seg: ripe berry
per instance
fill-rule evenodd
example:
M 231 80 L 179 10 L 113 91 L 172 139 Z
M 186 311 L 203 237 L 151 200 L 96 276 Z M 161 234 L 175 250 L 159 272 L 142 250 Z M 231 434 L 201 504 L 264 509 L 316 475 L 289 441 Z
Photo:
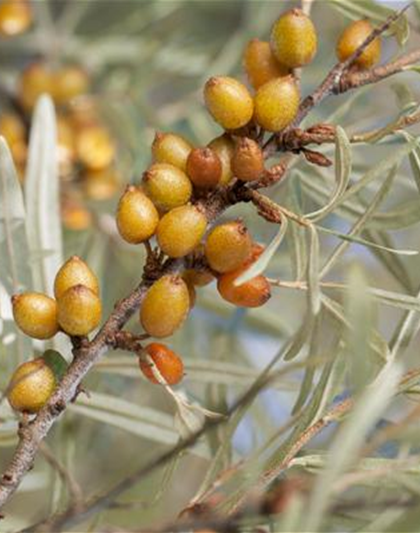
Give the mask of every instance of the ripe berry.
M 272 80 L 259 88 L 255 96 L 255 118 L 259 125 L 267 131 L 276 132 L 280 131 L 290 124 L 296 116 L 299 106 L 299 102 L 300 96 L 298 87 L 291 77 L 285 77 Z
M 143 181 L 146 192 L 157 208 L 163 211 L 167 211 L 185 204 L 189 201 L 192 193 L 192 186 L 190 180 L 184 171 L 175 166 L 165 163 L 155 163 L 143 174 Z
M 77 336 L 82 336 L 87 335 L 99 325 L 101 318 L 102 311 L 100 299 L 97 294 L 85 286 L 80 284 L 72 287 L 58 297 L 57 301 L 58 309 L 58 321 L 61 327 L 68 335 Z
M 228 134 L 224 134 L 212 140 L 208 145 L 218 156 L 221 162 L 222 166 L 222 172 L 220 181 L 220 185 L 227 185 L 232 178 L 233 174 L 231 168 L 231 161 L 234 151 L 234 143 Z
M 243 61 L 244 68 L 250 83 L 256 89 L 275 78 L 282 77 L 287 75 L 291 72 L 287 67 L 279 63 L 271 50 L 270 43 L 256 39 L 252 39 L 247 45 L 245 49 Z
M 187 161 L 187 173 L 190 179 L 196 187 L 206 189 L 216 187 L 220 181 L 222 174 L 222 163 L 217 153 L 210 148 L 206 147 L 207 148 L 196 148 L 191 151 Z
M 89 88 L 89 79 L 87 74 L 81 67 L 74 65 L 68 65 L 63 67 L 53 74 L 52 82 L 53 92 L 53 97 L 57 104 L 61 105 L 69 103 L 69 101 L 88 92 Z
M 159 216 L 156 208 L 153 203 L 144 193 L 141 189 L 133 186 L 128 186 L 125 192 L 120 199 L 117 211 L 116 220 L 118 229 L 123 239 L 132 244 L 138 244 L 147 240 L 154 235 L 159 221 Z
M 77 231 L 82 231 L 86 230 L 91 227 L 93 219 L 90 211 L 84 206 L 82 202 L 73 199 L 70 201 L 64 201 L 61 210 L 61 216 L 63 224 L 68 230 Z
M 185 172 L 187 159 L 192 147 L 189 142 L 179 135 L 171 133 L 165 133 L 157 132 L 152 145 L 152 153 L 153 161 L 159 163 L 168 163 L 180 169 Z
M 88 198 L 95 201 L 104 201 L 113 197 L 120 189 L 121 180 L 119 175 L 113 167 L 108 168 L 96 171 L 91 170 L 84 173 L 83 188 L 85 193 Z
M 0 5 L 0 35 L 7 37 L 10 37 L 18 35 L 26 31 L 32 23 L 32 11 L 28 1 L 26 0 L 3 0 Z
M 218 280 L 218 290 L 223 299 L 239 307 L 248 307 L 252 308 L 261 306 L 266 303 L 271 296 L 271 290 L 269 282 L 263 275 L 259 275 L 244 283 L 235 287 L 235 280 L 249 267 L 249 263 L 232 272 L 221 275 Z
M 42 63 L 33 63 L 24 70 L 20 78 L 19 85 L 19 97 L 22 104 L 26 110 L 31 111 L 39 97 L 44 93 L 52 93 L 52 76 L 50 70 Z
M 212 77 L 206 83 L 204 89 L 204 95 L 206 106 L 216 122 L 220 124 L 225 129 L 236 129 L 246 125 L 251 119 L 253 115 L 253 103 L 252 98 L 246 86 L 234 78 L 228 77 Z
M 183 279 L 186 281 L 187 285 L 193 285 L 198 287 L 202 287 L 207 285 L 211 283 L 215 279 L 212 273 L 208 271 L 202 270 L 197 270 L 192 268 L 184 271 L 182 275 Z
M 18 115 L 10 112 L 8 112 L 1 115 L 0 120 L 0 134 L 6 139 L 12 154 L 15 164 L 19 167 L 23 167 L 25 164 L 27 155 L 26 134 L 26 130 L 23 122 Z
M 76 139 L 76 153 L 81 163 L 88 168 L 96 170 L 108 167 L 112 162 L 115 156 L 116 149 L 115 144 L 108 131 L 105 127 L 98 125 L 94 125 L 80 129 Z
M 233 173 L 237 178 L 243 181 L 249 181 L 258 180 L 262 175 L 264 171 L 264 160 L 263 153 L 257 142 L 248 138 L 240 138 L 237 142 L 231 165 Z
M 144 329 L 149 335 L 159 338 L 170 336 L 181 326 L 187 316 L 190 306 L 190 301 L 189 292 L 186 284 L 180 276 L 176 275 L 165 275 L 154 283 L 147 292 L 140 309 L 140 321 Z
M 206 230 L 207 220 L 203 212 L 197 207 L 193 205 L 186 205 L 174 209 L 163 216 L 158 225 L 156 234 L 159 245 L 164 253 L 170 257 L 177 258 L 182 257 L 192 252 L 199 244 Z
M 210 267 L 217 272 L 222 273 L 233 271 L 241 266 L 250 257 L 252 249 L 252 241 L 247 229 L 241 221 L 232 221 L 215 227 L 208 236 L 205 246 L 205 254 Z
M 56 276 L 54 284 L 54 294 L 57 299 L 65 293 L 68 289 L 77 285 L 83 285 L 91 290 L 97 295 L 99 295 L 99 283 L 96 276 L 85 262 L 78 256 L 74 255 L 65 262 L 59 270 Z
M 342 62 L 349 58 L 372 32 L 373 28 L 369 21 L 365 19 L 362 19 L 351 23 L 342 33 L 338 41 L 336 50 L 338 59 Z M 353 63 L 362 69 L 369 69 L 379 62 L 381 55 L 381 42 L 380 38 L 376 38 L 367 46 L 359 57 Z
M 278 61 L 282 64 L 290 68 L 296 68 L 301 67 L 311 62 L 317 50 L 317 36 L 315 28 L 310 18 L 304 14 L 302 10 L 295 8 L 281 15 L 272 28 L 271 37 L 271 48 Z
M 57 305 L 55 300 L 43 294 L 34 292 L 28 292 L 12 296 L 12 302 L 13 314 L 15 321 L 20 329 L 27 335 L 33 338 L 40 339 L 50 339 L 57 333 L 59 328 L 57 317 Z
M 14 410 L 32 414 L 36 413 L 42 408 L 52 395 L 56 387 L 57 383 L 56 377 L 51 369 L 42 358 L 38 358 L 21 364 L 15 371 L 8 386 L 7 396 L 9 403 Z
M 151 343 L 146 347 L 144 351 L 151 359 L 159 372 L 168 385 L 174 385 L 178 383 L 182 380 L 184 373 L 184 366 L 182 360 L 176 353 L 169 349 L 166 345 L 158 343 Z M 154 375 L 152 366 L 146 358 L 139 358 L 139 364 L 140 368 L 145 377 L 153 383 L 159 383 L 158 379 Z

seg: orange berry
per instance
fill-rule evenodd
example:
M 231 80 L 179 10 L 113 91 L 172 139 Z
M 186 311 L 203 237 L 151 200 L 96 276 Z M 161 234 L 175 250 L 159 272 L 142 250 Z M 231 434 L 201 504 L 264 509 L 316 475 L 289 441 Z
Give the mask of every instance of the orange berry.
M 92 221 L 93 221 L 91 212 L 80 202 L 70 201 L 72 202 L 65 202 L 62 207 L 61 216 L 64 225 L 67 229 L 75 231 L 83 231 L 89 229 L 92 225 Z
M 143 182 L 148 195 L 157 208 L 163 211 L 167 211 L 176 207 L 186 204 L 189 200 L 192 194 L 192 186 L 190 180 L 183 170 L 173 165 L 165 163 L 154 163 L 143 175 Z
M 270 45 L 270 43 L 256 39 L 252 39 L 247 45 L 245 49 L 243 61 L 244 68 L 251 85 L 256 89 L 275 78 L 282 77 L 288 75 L 290 72 L 289 68 L 279 63 L 272 51 Z
M 12 296 L 12 304 L 14 320 L 20 329 L 27 335 L 33 338 L 40 339 L 50 339 L 58 332 L 57 307 L 55 300 L 43 294 L 34 292 L 27 292 Z
M 205 254 L 210 267 L 217 272 L 222 273 L 233 271 L 238 268 L 251 256 L 252 246 L 252 241 L 247 229 L 241 221 L 232 221 L 215 227 L 208 236 L 205 246 Z
M 140 321 L 145 331 L 150 335 L 158 338 L 170 336 L 179 328 L 187 317 L 190 306 L 190 300 L 188 288 L 183 279 L 177 275 L 166 275 L 155 282 L 148 290 L 143 300 L 140 310 Z
M 301 67 L 311 62 L 317 50 L 317 36 L 315 28 L 310 18 L 300 9 L 294 8 L 281 15 L 273 26 L 271 34 L 271 48 L 278 61 L 283 65 L 292 69 Z
M 204 92 L 205 104 L 216 122 L 220 124 L 225 129 L 238 129 L 247 124 L 252 119 L 253 113 L 253 100 L 246 86 L 237 80 L 230 77 L 212 77 L 205 83 Z
M 226 134 L 224 134 L 212 140 L 208 145 L 218 156 L 221 162 L 222 166 L 222 172 L 220 180 L 220 185 L 227 185 L 232 178 L 233 174 L 231 168 L 231 161 L 234 151 L 235 146 L 233 140 Z
M 0 5 L 0 35 L 7 37 L 15 36 L 21 34 L 27 30 L 32 23 L 32 11 L 28 1 L 26 0 L 3 0 Z
M 76 153 L 82 164 L 90 169 L 97 170 L 110 166 L 115 157 L 116 147 L 114 142 L 110 135 L 109 131 L 104 127 L 100 125 L 93 125 L 81 129 L 76 138 Z
M 70 288 L 57 298 L 58 312 L 58 321 L 61 327 L 68 335 L 75 336 L 83 336 L 87 335 L 97 327 L 101 321 L 102 309 L 101 302 L 97 294 L 84 285 L 77 285 Z
M 187 255 L 193 251 L 199 244 L 206 230 L 207 224 L 207 219 L 203 212 L 197 207 L 193 205 L 186 205 L 174 209 L 165 214 L 160 221 L 157 228 L 156 234 L 159 245 L 164 253 L 170 257 L 177 258 Z
M 370 34 L 373 30 L 371 23 L 365 19 L 355 21 L 345 28 L 338 41 L 336 49 L 338 59 L 342 62 L 348 59 L 358 48 Z M 357 66 L 362 69 L 368 69 L 372 67 L 380 61 L 381 53 L 381 42 L 380 38 L 376 38 L 368 45 L 354 63 Z
M 217 153 L 210 148 L 206 147 L 207 148 L 196 148 L 191 151 L 187 161 L 187 173 L 190 179 L 196 187 L 206 189 L 216 187 L 220 181 L 222 174 L 222 164 Z
M 77 285 L 82 285 L 88 288 L 97 295 L 99 295 L 99 283 L 97 277 L 86 263 L 78 256 L 74 255 L 67 260 L 60 268 L 55 278 L 54 285 L 54 294 L 57 299 L 65 293 L 69 289 Z
M 120 199 L 117 211 L 116 220 L 118 229 L 123 239 L 132 244 L 138 244 L 144 242 L 153 236 L 158 225 L 159 219 L 159 215 L 152 201 L 146 196 L 142 190 L 134 186 L 128 186 L 126 190 Z
M 263 175 L 265 167 L 263 153 L 257 142 L 248 138 L 240 138 L 237 142 L 231 165 L 233 173 L 237 178 L 243 181 L 251 181 L 258 180 Z
M 271 81 L 259 88 L 255 96 L 255 118 L 258 124 L 267 131 L 273 132 L 277 132 L 282 130 L 290 124 L 295 118 L 298 112 L 300 96 L 298 88 L 291 76 L 284 78 L 278 78 Z
M 182 380 L 184 373 L 184 366 L 181 358 L 176 353 L 169 349 L 166 345 L 158 343 L 150 343 L 144 350 L 146 354 L 150 357 L 162 377 L 168 385 L 174 385 L 178 383 Z M 155 377 L 152 366 L 147 360 L 146 358 L 140 358 L 139 363 L 140 369 L 147 379 L 153 383 L 159 384 L 159 380 Z
M 185 172 L 187 159 L 192 147 L 189 142 L 179 135 L 171 133 L 165 133 L 157 132 L 152 145 L 152 153 L 153 161 L 159 163 L 168 163 L 180 169 Z
M 10 146 L 18 142 L 25 141 L 26 135 L 26 131 L 25 126 L 21 118 L 17 114 L 10 112 L 5 112 L 0 117 L 0 133 L 6 140 Z
M 52 78 L 53 96 L 57 104 L 62 105 L 66 104 L 75 97 L 85 94 L 89 89 L 89 79 L 87 73 L 80 67 L 76 65 L 66 65 L 54 73 Z
M 114 197 L 116 193 L 120 190 L 121 184 L 121 179 L 116 170 L 112 167 L 96 171 L 92 170 L 88 171 L 83 175 L 83 188 L 86 195 L 89 199 L 96 201 L 104 201 Z
M 263 275 L 259 275 L 240 285 L 235 286 L 235 281 L 250 265 L 246 265 L 234 271 L 221 275 L 218 280 L 218 290 L 223 299 L 239 307 L 247 307 L 252 308 L 261 306 L 265 304 L 271 296 L 271 288 L 269 283 Z
M 50 70 L 41 62 L 30 64 L 22 73 L 19 82 L 18 94 L 21 102 L 27 111 L 31 111 L 35 105 L 39 97 L 44 93 L 51 94 L 52 92 L 52 76 Z

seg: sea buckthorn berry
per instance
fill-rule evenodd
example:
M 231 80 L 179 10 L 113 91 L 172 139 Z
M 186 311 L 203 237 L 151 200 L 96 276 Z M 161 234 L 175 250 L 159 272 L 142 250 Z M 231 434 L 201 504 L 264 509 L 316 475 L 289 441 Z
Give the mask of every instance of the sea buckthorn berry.
M 293 121 L 297 114 L 299 106 L 299 101 L 300 97 L 298 88 L 292 77 L 285 77 L 272 80 L 259 88 L 255 96 L 255 118 L 258 124 L 267 131 L 274 132 L 280 131 L 286 127 Z
M 65 293 L 69 289 L 77 285 L 83 285 L 91 290 L 97 295 L 99 295 L 99 283 L 96 276 L 85 262 L 78 256 L 74 255 L 65 262 L 59 270 L 55 278 L 54 287 L 54 294 L 57 299 Z
M 51 369 L 42 358 L 37 358 L 19 365 L 15 371 L 8 386 L 7 396 L 9 403 L 14 410 L 27 413 L 35 414 L 42 408 L 52 395 L 56 387 L 57 383 L 56 377 Z
M 253 100 L 246 86 L 234 78 L 228 77 L 212 77 L 206 83 L 204 89 L 204 95 L 206 106 L 216 122 L 220 124 L 225 129 L 236 129 L 246 125 L 251 119 L 253 115 Z
M 190 306 L 190 300 L 188 288 L 183 279 L 177 275 L 166 275 L 155 282 L 148 290 L 140 308 L 140 321 L 144 329 L 149 335 L 159 338 L 170 336 L 181 326 L 187 316 Z
M 81 67 L 74 65 L 67 65 L 55 72 L 52 79 L 53 95 L 55 101 L 60 105 L 67 104 L 71 99 L 84 94 L 89 90 L 89 79 L 87 74 Z
M 275 78 L 286 76 L 290 73 L 290 69 L 279 62 L 273 53 L 269 42 L 261 41 L 257 39 L 252 39 L 247 45 L 245 49 L 243 61 L 244 68 L 250 83 L 256 89 Z
M 186 170 L 186 164 L 188 156 L 192 149 L 192 147 L 190 143 L 182 137 L 173 133 L 165 133 L 157 132 L 152 145 L 152 153 L 153 161 L 159 163 L 168 163 L 184 171 Z
M 189 201 L 192 193 L 192 186 L 190 180 L 183 170 L 171 164 L 163 163 L 155 163 L 143 174 L 143 182 L 146 192 L 157 208 L 163 211 L 167 211 L 185 204 Z
M 3 113 L 0 117 L 0 134 L 5 138 L 9 145 L 12 145 L 17 142 L 24 141 L 26 136 L 26 132 L 25 127 L 20 117 L 14 113 L 9 112 Z
M 24 70 L 20 78 L 18 92 L 20 101 L 27 111 L 31 111 L 40 96 L 44 93 L 52 94 L 52 76 L 50 70 L 42 63 L 33 63 Z
M 82 231 L 86 230 L 92 226 L 93 219 L 91 213 L 83 204 L 83 202 L 79 201 L 72 200 L 70 201 L 64 201 L 61 210 L 61 218 L 64 225 L 66 229 L 74 231 Z
M 158 225 L 156 233 L 157 239 L 162 251 L 170 257 L 177 258 L 182 257 L 190 253 L 197 247 L 205 233 L 207 224 L 207 219 L 204 213 L 197 207 L 193 205 L 186 205 L 174 209 L 163 216 Z
M 133 186 L 128 186 L 121 198 L 118 205 L 116 219 L 118 229 L 123 239 L 132 244 L 138 244 L 144 242 L 154 235 L 159 221 L 159 215 L 156 208 L 152 202 L 141 189 Z
M 222 163 L 217 153 L 207 146 L 206 148 L 196 148 L 191 151 L 187 161 L 187 173 L 190 179 L 196 187 L 204 189 L 213 188 L 217 186 L 222 176 Z
M 58 308 L 58 321 L 61 327 L 68 335 L 77 336 L 82 336 L 87 335 L 99 325 L 101 319 L 102 309 L 100 298 L 97 294 L 87 287 L 79 284 L 72 287 L 59 296 L 57 300 Z
M 26 0 L 3 0 L 0 5 L 0 35 L 7 37 L 10 37 L 18 35 L 26 31 L 32 23 L 32 11 L 28 1 Z
M 264 171 L 264 160 L 263 153 L 257 142 L 248 138 L 240 138 L 237 143 L 231 164 L 233 173 L 237 178 L 243 181 L 249 181 L 258 180 L 262 175 Z
M 238 268 L 251 256 L 252 246 L 252 241 L 248 231 L 244 224 L 240 221 L 232 221 L 217 226 L 209 233 L 205 246 L 205 255 L 211 268 L 217 272 L 222 273 L 233 271 Z
M 233 174 L 231 168 L 231 161 L 234 151 L 235 146 L 233 141 L 228 134 L 224 134 L 212 140 L 208 145 L 218 156 L 221 162 L 222 166 L 222 172 L 220 180 L 220 185 L 227 185 L 232 178 Z
M 301 67 L 311 62 L 317 50 L 317 36 L 315 28 L 311 20 L 302 10 L 296 8 L 286 12 L 280 16 L 273 26 L 271 34 L 271 48 L 278 61 L 291 69 Z
M 236 286 L 235 281 L 245 270 L 249 268 L 249 264 L 231 272 L 221 275 L 218 280 L 218 290 L 223 299 L 239 307 L 247 307 L 252 308 L 261 306 L 265 304 L 271 296 L 271 290 L 269 282 L 263 275 L 259 275 L 240 285 Z
M 174 385 L 178 383 L 182 380 L 184 373 L 184 366 L 181 358 L 164 344 L 156 343 L 151 343 L 143 350 L 151 359 L 164 380 L 169 385 Z M 139 358 L 139 365 L 142 372 L 147 379 L 153 383 L 159 384 L 159 380 L 155 377 L 152 366 L 146 358 Z
M 12 301 L 13 315 L 16 323 L 21 330 L 27 335 L 33 338 L 40 339 L 50 339 L 58 332 L 57 307 L 56 301 L 44 294 L 35 292 L 26 292 L 28 293 L 17 294 L 12 297 Z
M 110 167 L 102 170 L 91 170 L 84 173 L 83 186 L 84 191 L 89 199 L 96 201 L 104 201 L 113 197 L 120 190 L 121 182 L 120 176 L 114 168 Z
M 215 279 L 212 273 L 208 271 L 202 270 L 197 270 L 192 268 L 184 271 L 182 275 L 183 279 L 186 281 L 187 285 L 193 285 L 198 287 L 202 287 L 207 285 L 211 283 Z
M 89 169 L 98 170 L 110 166 L 115 156 L 116 149 L 115 144 L 108 131 L 104 126 L 98 125 L 93 125 L 81 129 L 76 138 L 76 152 L 81 163 Z
M 348 59 L 366 39 L 373 30 L 371 23 L 365 19 L 355 21 L 345 28 L 338 41 L 336 49 L 338 58 L 342 62 Z M 379 37 L 371 42 L 364 50 L 360 56 L 353 62 L 361 69 L 369 69 L 379 62 L 381 55 L 381 41 Z

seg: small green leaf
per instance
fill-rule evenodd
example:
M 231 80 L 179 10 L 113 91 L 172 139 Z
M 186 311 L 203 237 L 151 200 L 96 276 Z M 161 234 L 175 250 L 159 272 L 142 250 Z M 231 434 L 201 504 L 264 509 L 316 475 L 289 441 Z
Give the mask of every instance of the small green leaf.
M 59 382 L 60 382 L 68 368 L 68 363 L 64 358 L 58 351 L 50 349 L 43 353 L 42 357 L 46 363 L 51 369 Z

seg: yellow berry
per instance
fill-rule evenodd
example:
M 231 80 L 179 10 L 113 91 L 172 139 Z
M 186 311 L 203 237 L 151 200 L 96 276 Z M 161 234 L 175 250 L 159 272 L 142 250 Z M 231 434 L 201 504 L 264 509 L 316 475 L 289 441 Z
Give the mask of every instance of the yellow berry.
M 185 204 L 189 201 L 192 193 L 192 186 L 190 180 L 183 170 L 170 164 L 164 163 L 155 163 L 143 174 L 143 181 L 146 192 L 157 208 L 163 211 L 167 211 Z
M 232 221 L 215 227 L 208 236 L 205 246 L 205 256 L 211 268 L 217 272 L 222 273 L 229 272 L 238 268 L 247 260 L 250 258 L 252 250 L 252 240 L 247 229 L 241 221 Z
M 188 314 L 190 306 L 190 301 L 189 292 L 186 284 L 180 276 L 176 275 L 165 275 L 154 283 L 147 292 L 140 309 L 140 321 L 145 331 L 151 336 L 159 338 L 170 336 L 181 326 Z
M 67 229 L 74 231 L 82 231 L 86 230 L 91 227 L 93 221 L 91 212 L 84 206 L 81 202 L 72 200 L 71 202 L 65 201 L 62 207 L 61 213 L 61 217 L 64 225 Z
M 348 59 L 366 39 L 373 30 L 371 23 L 365 19 L 352 22 L 345 30 L 344 30 L 339 39 L 336 48 L 338 59 L 342 62 Z M 371 42 L 364 50 L 360 56 L 353 63 L 362 69 L 368 69 L 372 67 L 380 61 L 381 53 L 381 41 L 379 37 Z
M 30 65 L 22 72 L 19 82 L 18 94 L 21 102 L 27 111 L 31 111 L 35 105 L 39 97 L 44 93 L 52 94 L 52 76 L 50 70 L 42 63 L 38 62 Z
M 287 67 L 279 63 L 272 51 L 269 42 L 261 41 L 257 39 L 252 39 L 247 45 L 245 49 L 243 61 L 244 68 L 250 83 L 256 89 L 275 78 L 286 76 L 290 73 L 290 69 Z
M 52 79 L 53 93 L 54 100 L 60 105 L 66 104 L 75 97 L 85 94 L 89 89 L 89 79 L 87 74 L 81 67 L 74 65 L 67 65 L 55 72 Z
M 101 320 L 102 308 L 100 299 L 97 294 L 84 285 L 75 285 L 59 296 L 57 300 L 58 310 L 58 321 L 61 327 L 68 335 L 75 336 L 82 336 L 87 335 L 97 327 Z
M 159 163 L 168 163 L 180 169 L 185 172 L 187 159 L 192 147 L 189 142 L 179 135 L 172 133 L 163 133 L 157 132 L 152 145 L 152 153 L 153 161 Z
M 115 156 L 116 150 L 115 144 L 108 131 L 104 126 L 98 125 L 92 125 L 81 129 L 76 138 L 76 152 L 81 163 L 89 169 L 98 170 L 110 166 Z
M 234 151 L 235 146 L 233 141 L 228 134 L 224 134 L 212 140 L 208 145 L 218 156 L 221 162 L 222 166 L 222 172 L 220 180 L 220 185 L 227 185 L 232 178 L 233 174 L 231 168 L 231 161 Z
M 177 258 L 182 257 L 192 252 L 200 242 L 206 230 L 207 223 L 207 219 L 203 212 L 195 206 L 191 205 L 186 205 L 174 209 L 164 215 L 158 225 L 156 234 L 159 245 L 164 253 L 170 257 Z
M 33 414 L 37 413 L 45 404 L 49 399 L 55 390 L 57 383 L 54 373 L 42 358 L 38 358 L 21 364 L 15 371 L 8 386 L 7 395 L 8 400 L 12 408 L 17 411 Z
M 65 293 L 69 289 L 78 285 L 83 285 L 91 290 L 97 295 L 99 295 L 99 283 L 96 276 L 85 262 L 78 256 L 74 255 L 65 262 L 59 270 L 56 276 L 54 284 L 54 294 L 57 299 Z
M 28 1 L 26 0 L 3 0 L 0 5 L 0 35 L 7 37 L 10 37 L 18 35 L 26 31 L 32 23 L 32 11 Z
M 132 244 L 138 244 L 144 242 L 153 236 L 158 225 L 159 220 L 159 216 L 156 208 L 152 202 L 141 189 L 134 186 L 128 186 L 126 190 L 120 199 L 117 211 L 116 220 L 118 229 L 123 239 Z
M 247 264 L 234 271 L 223 274 L 218 278 L 218 290 L 223 299 L 239 307 L 247 307 L 252 308 L 261 306 L 265 304 L 271 296 L 271 288 L 269 283 L 263 275 L 259 275 L 240 285 L 236 286 L 234 281 L 250 266 Z
M 258 180 L 264 172 L 264 159 L 262 150 L 256 141 L 248 138 L 240 138 L 237 142 L 231 165 L 234 175 L 239 179 L 243 181 L 249 181 Z
M 220 181 L 222 174 L 222 163 L 217 153 L 207 146 L 206 148 L 196 148 L 191 151 L 187 161 L 187 174 L 195 186 L 203 189 L 207 189 L 216 187 Z
M 184 366 L 181 358 L 176 353 L 169 349 L 166 345 L 158 343 L 150 343 L 144 350 L 146 354 L 150 357 L 161 375 L 168 385 L 174 385 L 178 383 L 182 380 L 184 373 Z M 139 365 L 142 372 L 149 381 L 158 384 L 159 382 L 155 376 L 151 364 L 144 358 L 139 358 Z
M 279 62 L 289 68 L 296 68 L 301 67 L 311 62 L 317 50 L 317 36 L 315 28 L 310 18 L 306 15 L 300 9 L 294 8 L 280 16 L 273 26 L 271 34 L 271 47 L 274 54 Z
M 19 328 L 27 335 L 33 338 L 40 339 L 50 339 L 58 332 L 57 307 L 55 300 L 43 294 L 34 292 L 28 292 L 12 296 L 12 303 L 14 319 Z
M 272 80 L 259 88 L 255 96 L 255 118 L 258 124 L 264 129 L 271 132 L 277 132 L 282 130 L 290 124 L 295 118 L 298 112 L 300 96 L 298 87 L 291 77 L 285 77 Z
M 104 201 L 113 197 L 120 189 L 121 183 L 121 179 L 119 175 L 113 167 L 95 171 L 93 170 L 87 171 L 83 176 L 83 189 L 89 199 L 96 201 Z
M 17 114 L 10 112 L 5 112 L 0 117 L 0 134 L 5 138 L 9 145 L 12 145 L 17 142 L 25 141 L 26 135 L 26 131 L 25 126 L 21 118 Z
M 246 86 L 234 78 L 228 77 L 212 77 L 206 83 L 204 89 L 204 96 L 206 105 L 214 120 L 227 130 L 240 128 L 245 125 L 252 119 L 253 113 L 253 100 Z

